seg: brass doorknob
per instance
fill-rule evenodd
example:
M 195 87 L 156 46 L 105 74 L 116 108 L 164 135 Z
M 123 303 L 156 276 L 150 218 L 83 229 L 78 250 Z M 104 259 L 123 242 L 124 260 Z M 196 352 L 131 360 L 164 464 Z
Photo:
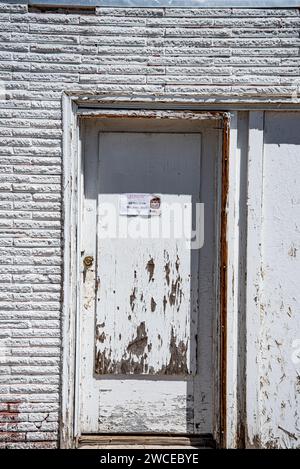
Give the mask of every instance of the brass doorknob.
M 91 267 L 93 263 L 94 259 L 93 256 L 86 256 L 83 261 L 84 264 L 86 268 Z

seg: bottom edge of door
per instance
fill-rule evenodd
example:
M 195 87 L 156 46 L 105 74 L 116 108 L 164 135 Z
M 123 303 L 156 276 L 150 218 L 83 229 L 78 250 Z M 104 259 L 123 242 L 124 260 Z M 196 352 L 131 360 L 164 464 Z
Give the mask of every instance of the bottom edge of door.
M 104 447 L 127 448 L 159 447 L 180 448 L 216 448 L 216 443 L 212 435 L 208 434 L 202 435 L 177 435 L 147 434 L 83 434 L 77 439 L 77 448 L 89 448 L 93 447 L 98 448 Z

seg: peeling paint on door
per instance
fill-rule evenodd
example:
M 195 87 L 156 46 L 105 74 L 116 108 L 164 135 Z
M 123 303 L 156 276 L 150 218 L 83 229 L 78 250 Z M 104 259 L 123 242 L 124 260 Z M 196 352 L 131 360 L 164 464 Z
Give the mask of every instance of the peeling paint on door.
M 92 122 L 85 165 L 87 190 L 85 216 L 84 247 L 89 240 L 85 253 L 94 255 L 94 279 L 83 289 L 87 297 L 97 296 L 83 316 L 82 341 L 84 349 L 82 368 L 81 431 L 85 433 L 169 432 L 176 433 L 213 433 L 212 355 L 208 351 L 213 347 L 211 332 L 214 308 L 214 282 L 213 278 L 215 243 L 214 221 L 215 217 L 215 166 L 222 133 L 212 125 L 203 142 L 198 122 L 194 124 L 193 132 L 182 133 L 182 122 L 176 124 L 179 131 L 170 133 L 171 123 L 154 123 L 148 120 L 144 127 L 157 126 L 159 131 L 107 131 L 107 121 L 103 132 L 98 130 L 103 124 Z M 124 238 L 103 235 L 107 227 L 107 220 L 103 215 L 104 204 L 110 203 L 117 214 L 117 226 L 125 216 L 138 225 L 142 233 L 151 227 L 155 233 L 166 214 L 163 209 L 163 203 L 178 203 L 184 213 L 190 202 L 200 202 L 202 198 L 211 209 L 207 218 L 208 242 L 203 250 L 190 250 L 189 240 L 191 227 L 182 235 Z M 120 194 L 157 194 L 162 201 L 160 215 L 147 217 L 136 214 L 130 217 L 118 211 Z M 92 222 L 89 210 L 91 205 L 94 213 Z M 136 123 L 128 123 L 129 128 L 135 129 Z M 202 149 L 206 158 L 202 161 Z M 200 283 L 199 272 L 203 272 Z M 165 125 L 167 132 L 161 131 Z M 115 128 L 115 123 L 108 124 Z
M 190 352 L 191 333 L 190 291 L 191 287 L 190 273 L 191 267 L 191 253 L 185 239 L 98 239 L 98 260 L 97 273 L 101 280 L 101 285 L 98 291 L 97 312 L 97 324 L 105 322 L 105 328 L 102 334 L 96 338 L 95 357 L 95 373 L 100 374 L 113 374 L 184 375 L 194 372 L 196 359 Z M 163 195 L 164 202 L 181 204 L 183 210 L 191 196 Z M 118 194 L 99 195 L 99 205 L 108 203 L 117 208 L 119 198 Z M 148 228 L 154 223 L 158 225 L 164 222 L 164 212 L 161 217 L 151 218 L 140 217 L 139 223 Z M 99 227 L 99 233 L 103 233 L 104 225 Z M 103 222 L 99 216 L 99 225 Z M 166 258 L 168 259 L 166 271 Z M 151 349 L 147 350 L 149 344 Z

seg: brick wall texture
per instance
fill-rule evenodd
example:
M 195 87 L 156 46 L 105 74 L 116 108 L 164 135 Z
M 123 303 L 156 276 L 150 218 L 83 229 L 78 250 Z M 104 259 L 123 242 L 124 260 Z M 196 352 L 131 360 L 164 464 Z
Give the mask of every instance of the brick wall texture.
M 62 137 L 62 95 L 64 91 L 96 91 L 100 93 L 181 96 L 199 102 L 250 98 L 256 100 L 288 99 L 299 81 L 299 41 L 300 19 L 298 9 L 257 10 L 253 9 L 143 9 L 99 8 L 89 14 L 82 12 L 53 12 L 29 11 L 26 5 L 0 3 L 0 312 L 0 446 L 9 448 L 54 447 L 58 446 L 61 378 L 60 371 L 61 345 L 60 341 L 62 241 L 61 209 Z

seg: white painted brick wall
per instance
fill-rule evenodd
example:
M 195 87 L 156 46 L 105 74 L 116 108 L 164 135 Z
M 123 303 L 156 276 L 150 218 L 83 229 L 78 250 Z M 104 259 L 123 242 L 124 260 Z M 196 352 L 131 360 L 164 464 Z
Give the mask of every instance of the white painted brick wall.
M 299 79 L 299 34 L 300 18 L 298 9 L 269 10 L 205 9 L 138 9 L 104 8 L 91 15 L 28 12 L 26 5 L 0 3 L 0 81 L 6 86 L 6 99 L 0 99 L 0 294 L 1 307 L 0 328 L 0 447 L 19 448 L 56 447 L 58 439 L 60 373 L 61 217 L 61 98 L 63 90 L 96 90 L 100 92 L 183 95 L 197 101 L 227 99 L 237 97 L 270 100 L 275 96 L 289 99 Z

